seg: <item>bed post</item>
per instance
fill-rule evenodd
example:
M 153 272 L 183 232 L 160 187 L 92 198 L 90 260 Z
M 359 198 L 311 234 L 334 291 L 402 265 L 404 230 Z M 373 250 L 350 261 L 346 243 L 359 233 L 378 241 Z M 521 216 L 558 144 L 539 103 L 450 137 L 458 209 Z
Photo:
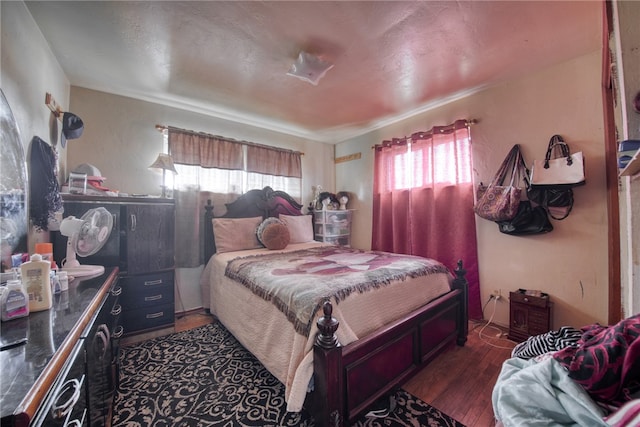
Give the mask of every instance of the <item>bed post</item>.
M 209 261 L 210 257 L 214 254 L 216 250 L 215 246 L 215 242 L 213 238 L 213 225 L 212 221 L 213 217 L 213 205 L 211 199 L 207 199 L 207 204 L 203 207 L 205 208 L 204 221 L 204 237 L 205 235 L 204 244 L 204 262 L 205 264 Z
M 457 345 L 463 346 L 467 340 L 468 330 L 468 282 L 465 276 L 467 271 L 463 268 L 463 264 L 462 260 L 458 260 L 457 267 L 454 271 L 456 277 L 453 279 L 452 288 L 461 290 L 461 309 L 459 313 L 458 320 L 460 323 L 460 327 L 458 331 Z
M 342 356 L 342 351 L 335 332 L 340 324 L 332 315 L 332 304 L 327 299 L 322 307 L 324 315 L 317 320 L 317 325 L 319 330 L 314 347 L 314 385 L 313 412 L 317 426 L 339 427 L 344 425 L 344 395 Z

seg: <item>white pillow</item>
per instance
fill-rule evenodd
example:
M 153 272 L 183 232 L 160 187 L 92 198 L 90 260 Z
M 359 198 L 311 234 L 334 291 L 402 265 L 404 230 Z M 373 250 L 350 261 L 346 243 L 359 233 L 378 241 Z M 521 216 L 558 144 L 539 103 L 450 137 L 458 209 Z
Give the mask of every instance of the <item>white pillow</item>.
M 288 228 L 290 236 L 290 243 L 304 243 L 313 241 L 314 237 L 312 219 L 312 215 L 304 215 L 296 216 L 280 214 L 279 218 Z
M 255 217 L 253 218 L 215 218 L 212 220 L 216 249 L 216 253 L 254 249 L 263 247 L 256 237 L 256 230 L 262 221 L 262 217 Z

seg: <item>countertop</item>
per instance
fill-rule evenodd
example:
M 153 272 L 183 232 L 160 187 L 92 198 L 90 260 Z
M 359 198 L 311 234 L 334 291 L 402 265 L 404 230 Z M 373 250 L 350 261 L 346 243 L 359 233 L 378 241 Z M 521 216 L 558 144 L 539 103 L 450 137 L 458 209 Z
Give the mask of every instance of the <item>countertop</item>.
M 0 363 L 2 374 L 0 385 L 0 413 L 3 425 L 13 415 L 36 410 L 58 372 L 63 365 L 76 342 L 82 335 L 92 316 L 112 284 L 117 278 L 118 268 L 107 268 L 100 276 L 76 278 L 69 283 L 69 290 L 54 295 L 53 306 L 50 310 L 30 313 L 30 316 L 3 322 L 0 327 L 0 339 L 3 345 L 26 338 L 25 342 L 0 351 Z

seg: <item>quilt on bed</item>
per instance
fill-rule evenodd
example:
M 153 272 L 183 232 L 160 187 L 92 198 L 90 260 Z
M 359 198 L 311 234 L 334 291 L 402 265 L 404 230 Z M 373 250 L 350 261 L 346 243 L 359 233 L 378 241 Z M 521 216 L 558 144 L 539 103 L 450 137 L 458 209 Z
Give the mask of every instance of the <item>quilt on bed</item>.
M 313 373 L 313 346 L 317 329 L 316 321 L 312 321 L 309 335 L 305 336 L 297 331 L 282 310 L 277 309 L 272 302 L 256 295 L 248 287 L 225 275 L 227 265 L 235 259 L 258 260 L 253 255 L 268 256 L 284 252 L 294 252 L 305 249 L 322 247 L 332 249 L 337 247 L 317 242 L 289 244 L 284 250 L 271 251 L 266 248 L 216 254 L 210 260 L 202 273 L 201 282 L 203 297 L 213 313 L 238 340 L 247 349 L 277 378 L 285 385 L 285 396 L 288 411 L 301 411 Z M 339 341 L 344 346 L 392 322 L 406 314 L 450 291 L 453 277 L 448 270 L 446 274 L 436 273 L 394 281 L 388 286 L 382 285 L 367 292 L 353 292 L 338 303 L 335 297 L 331 298 L 334 308 L 333 314 L 341 323 L 336 333 Z M 337 265 L 332 268 L 355 270 L 366 269 L 365 265 L 352 262 L 348 265 Z M 330 275 L 316 275 L 314 284 L 323 281 Z M 310 317 L 317 318 L 318 312 Z
M 387 285 L 395 281 L 439 273 L 448 274 L 448 269 L 437 261 L 413 256 L 371 251 L 364 251 L 350 248 L 334 246 L 324 246 L 299 250 L 291 252 L 256 255 L 233 259 L 227 265 L 224 275 L 241 283 L 258 296 L 273 303 L 287 318 L 294 326 L 296 332 L 308 337 L 314 320 L 313 316 L 325 300 L 331 299 L 339 303 L 354 292 L 364 292 Z

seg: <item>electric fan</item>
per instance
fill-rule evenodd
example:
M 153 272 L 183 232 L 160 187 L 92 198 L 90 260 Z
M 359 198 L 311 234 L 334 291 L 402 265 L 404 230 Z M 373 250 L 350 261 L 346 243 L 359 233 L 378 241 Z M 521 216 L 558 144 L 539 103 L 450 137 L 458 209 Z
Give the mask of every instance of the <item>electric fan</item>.
M 68 237 L 66 257 L 63 263 L 62 270 L 67 271 L 69 275 L 76 277 L 82 276 L 102 274 L 104 271 L 104 267 L 100 265 L 81 265 L 77 260 L 76 255 L 83 257 L 89 256 L 99 251 L 107 241 L 110 235 L 113 225 L 113 219 L 109 211 L 102 207 L 98 207 L 88 211 L 79 219 L 73 216 L 69 216 L 62 221 L 60 225 L 60 230 L 61 234 Z

